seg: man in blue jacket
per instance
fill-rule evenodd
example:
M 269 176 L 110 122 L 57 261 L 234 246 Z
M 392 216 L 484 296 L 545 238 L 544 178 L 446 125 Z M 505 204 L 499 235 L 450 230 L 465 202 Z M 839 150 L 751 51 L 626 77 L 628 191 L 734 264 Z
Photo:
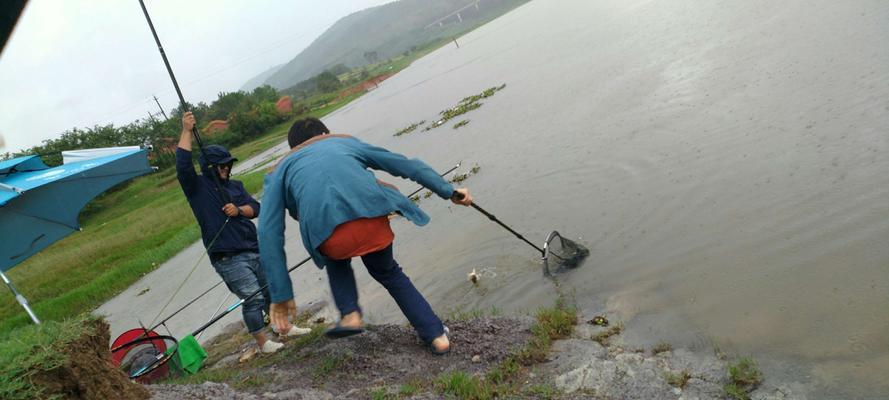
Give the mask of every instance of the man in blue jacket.
M 412 202 L 393 187 L 377 180 L 369 169 L 376 169 L 420 183 L 441 197 L 463 206 L 472 204 L 468 189 L 456 189 L 425 163 L 365 143 L 348 135 L 331 135 L 321 121 L 311 118 L 295 122 L 289 133 L 288 140 L 292 150 L 265 179 L 264 212 L 260 217 L 260 253 L 270 289 L 272 323 L 280 329 L 286 328 L 295 311 L 292 283 L 286 272 L 286 256 L 284 250 L 284 208 L 299 222 L 300 233 L 304 246 L 318 267 L 326 270 L 335 303 L 341 315 L 340 323 L 325 334 L 334 339 L 363 332 L 357 289 L 351 265 L 351 257 L 361 257 L 371 276 L 387 289 L 420 337 L 436 355 L 448 353 L 450 345 L 445 327 L 393 258 L 392 243 L 394 236 L 389 226 L 389 213 L 397 212 L 420 227 L 428 223 L 429 217 Z
M 245 189 L 242 182 L 230 179 L 231 168 L 236 160 L 224 147 L 217 145 L 208 145 L 199 159 L 202 175 L 196 173 L 192 159 L 191 133 L 196 121 L 191 112 L 185 112 L 182 121 L 182 130 L 176 153 L 176 166 L 178 180 L 201 229 L 203 242 L 215 271 L 222 277 L 231 292 L 243 299 L 266 285 L 264 273 L 260 266 L 256 228 L 251 220 L 260 214 L 260 205 Z M 269 298 L 267 289 L 242 304 L 242 311 L 244 322 L 263 353 L 272 353 L 283 347 L 282 343 L 268 339 L 263 332 L 265 325 L 263 314 L 269 310 Z M 289 326 L 287 330 L 280 331 L 292 336 L 308 333 L 309 329 Z M 215 166 L 218 180 L 213 178 L 211 165 Z

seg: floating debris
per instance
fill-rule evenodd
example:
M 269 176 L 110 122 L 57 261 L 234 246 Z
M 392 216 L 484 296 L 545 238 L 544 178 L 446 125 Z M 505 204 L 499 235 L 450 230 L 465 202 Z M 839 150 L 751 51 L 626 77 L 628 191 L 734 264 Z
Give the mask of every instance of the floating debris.
M 420 126 L 426 123 L 426 122 L 427 121 L 423 120 L 422 121 L 415 123 L 412 124 L 400 130 L 393 135 L 394 136 L 396 137 L 411 133 L 415 130 Z
M 443 125 L 450 120 L 473 110 L 480 108 L 484 104 L 479 101 L 492 96 L 497 92 L 505 88 L 506 84 L 489 88 L 478 94 L 470 96 L 464 97 L 455 107 L 444 110 L 438 114 L 442 117 L 423 128 L 422 132 L 426 132 Z M 400 136 L 411 132 L 427 121 L 422 122 L 408 126 L 395 134 L 394 136 Z M 462 120 L 453 126 L 454 130 L 468 124 L 470 120 Z
M 449 182 L 452 183 L 461 183 L 466 180 L 469 176 L 469 174 L 458 174 L 453 177 Z
M 460 184 L 466 180 L 473 175 L 477 174 L 481 168 L 477 163 L 467 173 L 463 174 L 457 174 L 447 181 L 453 184 Z M 425 191 L 422 195 L 418 194 L 410 197 L 409 199 L 417 205 L 421 199 L 430 198 L 434 193 L 430 191 Z

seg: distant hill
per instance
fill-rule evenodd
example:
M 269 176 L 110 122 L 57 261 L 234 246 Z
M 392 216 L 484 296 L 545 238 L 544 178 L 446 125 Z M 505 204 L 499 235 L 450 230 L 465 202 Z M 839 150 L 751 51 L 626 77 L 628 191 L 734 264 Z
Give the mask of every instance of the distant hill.
M 279 89 L 285 89 L 338 64 L 344 64 L 351 68 L 360 67 L 375 61 L 390 58 L 439 39 L 458 36 L 513 9 L 530 0 L 401 0 L 392 3 L 363 10 L 347 16 L 339 20 L 292 60 L 285 64 L 251 79 L 245 87 L 255 85 L 259 82 L 269 84 Z
M 282 68 L 286 64 L 282 64 L 271 68 L 260 74 L 252 78 L 243 85 L 240 90 L 249 92 L 258 87 L 263 85 L 267 79 Z

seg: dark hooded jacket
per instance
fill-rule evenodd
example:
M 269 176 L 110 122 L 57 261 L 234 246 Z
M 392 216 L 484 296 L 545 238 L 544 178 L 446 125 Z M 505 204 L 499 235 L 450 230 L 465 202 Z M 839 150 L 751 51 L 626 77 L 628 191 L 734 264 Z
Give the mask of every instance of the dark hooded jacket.
M 209 163 L 218 165 L 237 160 L 223 147 L 216 145 L 209 145 L 204 149 L 208 159 L 202 156 L 198 158 L 203 175 L 196 174 L 192 159 L 192 152 L 179 148 L 176 152 L 176 166 L 178 179 L 201 229 L 204 246 L 211 255 L 247 251 L 258 251 L 257 233 L 255 225 L 248 218 L 240 216 L 231 218 L 225 228 L 220 231 L 227 217 L 223 212 L 224 198 L 219 191 L 209 169 Z M 260 210 L 260 205 L 245 189 L 242 182 L 235 180 L 225 180 L 219 179 L 219 183 L 228 194 L 230 201 L 237 206 L 250 205 L 258 217 Z M 211 241 L 218 232 L 219 236 L 210 248 Z

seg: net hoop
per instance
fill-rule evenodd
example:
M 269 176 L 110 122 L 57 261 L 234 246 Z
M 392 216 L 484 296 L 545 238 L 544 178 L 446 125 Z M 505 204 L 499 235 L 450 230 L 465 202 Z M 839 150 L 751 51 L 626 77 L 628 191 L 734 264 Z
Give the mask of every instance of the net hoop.
M 155 360 L 150 364 L 133 373 L 126 372 L 130 378 L 138 381 L 141 383 L 149 383 L 154 380 L 167 375 L 169 369 L 165 368 L 159 371 L 161 376 L 150 376 L 148 375 L 162 367 L 166 367 L 166 363 L 176 354 L 175 350 L 178 346 L 178 342 L 173 336 L 158 335 L 150 330 L 149 336 L 147 336 L 128 341 L 112 349 L 112 359 L 115 365 L 120 368 L 123 360 L 128 352 L 140 346 L 147 345 L 154 347 L 159 353 Z M 172 342 L 172 351 L 167 351 L 166 341 Z M 157 345 L 158 340 L 163 343 L 162 347 Z
M 560 239 L 560 245 L 563 240 L 561 235 L 556 231 L 552 231 L 546 238 L 543 247 L 544 252 L 542 262 L 543 260 L 543 275 L 547 277 L 553 277 L 553 274 L 550 270 L 550 256 L 551 254 L 550 249 L 552 241 L 557 238 Z M 557 255 L 556 258 L 560 258 Z

